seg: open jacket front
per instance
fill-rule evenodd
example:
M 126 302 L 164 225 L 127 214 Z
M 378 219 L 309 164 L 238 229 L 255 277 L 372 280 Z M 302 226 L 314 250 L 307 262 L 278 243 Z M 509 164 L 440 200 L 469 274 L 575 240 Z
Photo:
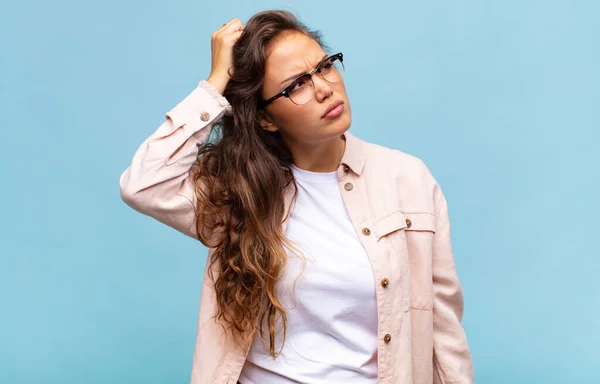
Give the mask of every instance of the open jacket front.
M 461 320 L 463 309 L 463 295 L 455 267 L 451 243 L 447 203 L 441 189 L 423 162 L 405 153 L 365 142 L 346 132 L 346 148 L 338 172 L 339 187 L 353 225 L 369 257 L 375 278 L 378 322 L 378 383 L 398 384 L 454 383 L 465 384 L 474 382 L 471 357 Z M 230 108 L 228 102 L 203 80 L 195 90 L 168 113 L 165 121 L 137 150 L 131 164 L 120 177 L 121 195 L 128 205 L 196 239 L 195 200 L 191 171 L 198 152 L 198 145 L 206 141 L 212 127 Z M 191 380 L 191 384 L 235 384 L 243 367 L 249 345 L 238 345 L 213 317 L 216 312 L 216 299 L 213 282 L 205 271 L 200 307 L 197 339 Z M 291 206 L 291 188 L 286 197 L 286 212 Z M 209 259 L 215 250 L 209 249 Z

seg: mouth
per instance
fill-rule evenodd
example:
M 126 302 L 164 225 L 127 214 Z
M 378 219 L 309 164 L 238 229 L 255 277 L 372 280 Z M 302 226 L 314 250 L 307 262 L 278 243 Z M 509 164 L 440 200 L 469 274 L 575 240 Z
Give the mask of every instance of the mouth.
M 344 102 L 340 100 L 336 100 L 330 105 L 322 116 L 322 118 L 331 118 L 339 116 L 344 110 Z

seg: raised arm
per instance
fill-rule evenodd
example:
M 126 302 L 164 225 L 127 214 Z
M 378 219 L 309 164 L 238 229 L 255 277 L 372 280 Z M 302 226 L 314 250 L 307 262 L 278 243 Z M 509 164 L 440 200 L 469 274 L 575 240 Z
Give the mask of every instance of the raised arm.
M 239 19 L 234 19 L 217 30 L 212 36 L 212 68 L 208 80 L 204 80 L 183 100 L 174 108 L 166 114 L 166 119 L 151 136 L 146 139 L 137 150 L 130 165 L 120 177 L 120 189 L 122 198 L 129 206 L 142 213 L 150 216 L 196 239 L 195 210 L 196 199 L 192 177 L 192 166 L 196 160 L 198 152 L 198 146 L 206 141 L 214 124 L 231 108 L 222 94 L 229 79 L 230 73 L 232 48 L 242 32 L 243 26 Z
M 150 216 L 196 239 L 195 220 L 195 199 L 191 168 L 197 157 L 198 145 L 205 142 L 213 125 L 225 114 L 230 104 L 206 81 L 201 81 L 197 88 L 166 115 L 166 119 L 151 136 L 146 139 L 137 150 L 130 165 L 122 174 L 120 180 L 121 196 L 126 203 L 137 211 Z

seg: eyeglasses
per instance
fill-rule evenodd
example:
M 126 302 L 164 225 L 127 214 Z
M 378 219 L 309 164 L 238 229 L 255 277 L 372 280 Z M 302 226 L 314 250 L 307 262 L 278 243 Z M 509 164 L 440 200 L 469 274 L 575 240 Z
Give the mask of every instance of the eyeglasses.
M 345 73 L 345 69 L 343 63 L 343 53 L 338 53 L 328 57 L 321 61 L 315 69 L 308 73 L 302 75 L 294 80 L 279 93 L 271 98 L 262 102 L 263 107 L 271 103 L 281 97 L 288 97 L 294 104 L 301 105 L 308 103 L 314 96 L 314 91 L 315 87 L 312 78 L 313 73 L 317 73 L 326 81 L 330 83 L 335 83 L 341 81 Z

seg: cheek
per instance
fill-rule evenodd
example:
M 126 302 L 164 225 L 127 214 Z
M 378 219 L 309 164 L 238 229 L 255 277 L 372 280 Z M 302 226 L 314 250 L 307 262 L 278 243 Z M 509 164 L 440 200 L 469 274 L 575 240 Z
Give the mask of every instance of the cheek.
M 276 123 L 279 129 L 286 133 L 294 135 L 295 134 L 310 131 L 312 127 L 318 125 L 319 119 L 319 108 L 311 102 L 302 106 L 298 106 L 290 102 L 285 107 L 278 110 L 277 112 Z

